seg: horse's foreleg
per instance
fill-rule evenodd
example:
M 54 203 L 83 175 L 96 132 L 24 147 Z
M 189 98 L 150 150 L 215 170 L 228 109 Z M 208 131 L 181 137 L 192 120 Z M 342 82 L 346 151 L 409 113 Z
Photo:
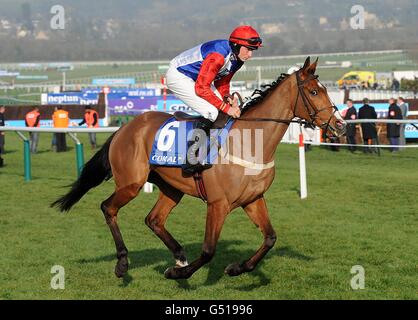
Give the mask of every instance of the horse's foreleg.
M 259 227 L 264 237 L 264 241 L 262 245 L 256 253 L 249 259 L 241 263 L 235 263 L 230 265 L 225 269 L 225 273 L 231 276 L 235 276 L 239 275 L 243 273 L 252 271 L 274 245 L 276 241 L 276 235 L 269 218 L 267 209 L 264 197 L 262 197 L 257 200 L 243 208 L 249 217 L 254 223 L 258 227 Z
M 157 202 L 151 211 L 144 220 L 146 224 L 164 243 L 173 254 L 176 261 L 176 266 L 185 266 L 188 264 L 183 247 L 181 246 L 165 228 L 164 226 L 169 214 L 182 198 L 183 193 L 172 188 L 170 195 L 166 195 L 164 192 L 160 192 L 159 198 Z
M 106 200 L 101 204 L 101 208 L 114 240 L 116 246 L 118 263 L 115 268 L 115 273 L 117 277 L 121 277 L 127 272 L 128 268 L 128 251 L 125 245 L 120 231 L 117 222 L 117 216 L 119 209 L 125 205 L 131 200 L 136 197 L 139 191 L 142 186 L 139 184 L 132 184 L 115 192 Z
M 194 261 L 187 266 L 183 267 L 174 267 L 168 268 L 165 272 L 165 277 L 169 279 L 184 279 L 188 278 L 201 267 L 211 261 L 215 253 L 217 241 L 218 241 L 222 227 L 224 223 L 226 216 L 229 212 L 230 209 L 227 201 L 212 203 L 208 205 L 208 208 L 206 224 L 205 237 L 202 252 L 199 258 Z

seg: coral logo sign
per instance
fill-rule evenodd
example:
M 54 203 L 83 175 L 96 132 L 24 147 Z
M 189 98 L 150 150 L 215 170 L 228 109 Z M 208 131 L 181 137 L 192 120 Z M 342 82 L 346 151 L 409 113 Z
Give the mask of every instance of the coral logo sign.
M 164 110 L 164 99 L 163 101 L 162 99 L 157 101 L 157 110 L 160 111 L 172 112 L 181 111 L 189 113 L 195 113 L 192 108 L 188 106 L 183 102 L 181 100 L 177 100 L 173 99 L 166 100 L 166 110 Z
M 408 138 L 418 138 L 418 125 L 407 124 L 405 127 L 405 137 Z

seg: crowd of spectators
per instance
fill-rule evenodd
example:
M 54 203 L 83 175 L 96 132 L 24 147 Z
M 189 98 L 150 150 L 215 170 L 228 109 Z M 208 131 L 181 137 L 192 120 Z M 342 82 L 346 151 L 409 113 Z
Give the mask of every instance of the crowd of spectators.
M 70 124 L 80 126 L 85 125 L 89 128 L 95 128 L 99 127 L 99 115 L 92 105 L 87 105 L 85 109 L 84 119 L 79 123 L 72 123 Z M 52 116 L 53 128 L 68 128 L 70 125 L 69 113 L 60 106 L 56 107 Z M 38 107 L 35 107 L 25 115 L 25 127 L 39 128 L 42 119 L 42 115 Z M 66 133 L 52 133 L 51 150 L 58 152 L 67 151 L 66 137 Z M 38 152 L 39 132 L 34 131 L 29 133 L 30 139 L 30 151 L 34 154 Z M 4 160 L 2 156 L 5 152 L 5 132 L 0 130 L 0 167 L 4 166 Z M 88 133 L 91 146 L 92 149 L 97 148 L 96 133 L 92 132 L 93 133 Z M 6 120 L 5 117 L 5 106 L 0 106 L 0 127 L 5 125 Z
M 379 135 L 376 127 L 376 123 L 370 122 L 368 123 L 361 123 L 360 125 L 355 123 L 348 123 L 347 128 L 346 137 L 348 148 L 351 152 L 356 152 L 357 136 L 359 131 L 362 143 L 369 147 L 362 147 L 364 153 L 378 153 L 380 148 L 372 147 L 374 145 L 379 145 Z M 346 108 L 342 111 L 344 120 L 349 120 L 364 119 L 373 120 L 377 119 L 377 114 L 375 108 L 370 103 L 369 99 L 365 98 L 363 101 L 363 106 L 357 111 L 351 99 L 346 100 Z M 390 145 L 391 145 L 390 152 L 399 152 L 399 145 L 405 145 L 405 123 L 386 123 L 386 136 Z M 399 99 L 391 98 L 387 101 L 389 105 L 386 118 L 389 120 L 403 120 L 407 119 L 408 107 L 403 98 L 399 97 Z

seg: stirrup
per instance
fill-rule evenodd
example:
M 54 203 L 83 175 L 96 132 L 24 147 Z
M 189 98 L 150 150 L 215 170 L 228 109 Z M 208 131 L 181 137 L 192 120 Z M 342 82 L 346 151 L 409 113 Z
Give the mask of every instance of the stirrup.
M 187 153 L 186 158 L 186 163 L 182 167 L 183 171 L 187 174 L 193 174 L 211 168 L 213 164 L 205 163 L 203 164 L 198 161 L 198 155 L 195 154 L 199 151 L 199 147 L 195 148 L 195 150 L 191 150 L 192 152 L 195 164 L 191 164 L 189 161 L 189 148 L 191 148 L 199 141 L 197 140 L 191 142 L 190 140 Z M 210 129 L 212 128 L 213 124 L 211 121 L 203 117 L 196 125 L 196 129 L 199 129 L 205 132 L 206 139 L 210 139 Z
M 212 167 L 214 165 L 210 164 L 200 164 L 200 163 L 193 165 L 187 163 L 182 166 L 182 168 L 183 172 L 187 175 L 192 175 L 196 173 L 201 172 Z
M 192 150 L 193 156 L 193 160 L 195 161 L 189 161 L 189 154 L 187 154 L 186 159 L 186 163 L 182 165 L 182 169 L 185 174 L 189 174 L 192 175 L 196 173 L 201 172 L 212 167 L 212 164 L 204 163 L 203 165 L 200 161 L 199 163 L 198 156 L 195 154 L 198 152 L 199 148 L 195 149 L 197 150 Z M 190 148 L 192 148 L 194 143 L 197 143 L 193 141 L 191 145 L 190 143 Z M 194 164 L 190 163 L 192 162 L 196 162 Z

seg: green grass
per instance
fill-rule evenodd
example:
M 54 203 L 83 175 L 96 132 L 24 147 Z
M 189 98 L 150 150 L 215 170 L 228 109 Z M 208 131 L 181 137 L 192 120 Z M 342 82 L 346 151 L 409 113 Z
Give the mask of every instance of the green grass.
M 158 66 L 157 64 L 145 64 L 143 65 L 120 65 L 116 67 L 111 66 L 107 65 L 93 65 L 82 67 L 76 67 L 74 70 L 66 72 L 66 79 L 71 80 L 81 78 L 86 78 L 107 76 L 113 74 L 127 73 L 134 72 L 140 72 L 153 71 L 157 70 Z M 62 81 L 62 72 L 55 70 L 37 71 L 39 70 L 30 70 L 26 71 L 18 71 L 23 75 L 36 75 L 34 76 L 44 75 L 48 76 L 48 80 L 33 80 L 27 79 L 21 80 L 17 79 L 16 82 L 18 84 L 37 83 L 41 82 L 58 81 Z
M 252 224 L 241 209 L 234 211 L 228 218 L 223 229 L 215 258 L 211 263 L 194 274 L 189 280 L 175 281 L 165 279 L 162 272 L 175 262 L 166 247 L 144 224 L 143 220 L 157 199 L 158 191 L 151 194 L 142 193 L 119 213 L 120 227 L 129 250 L 130 270 L 125 279 L 117 279 L 112 272 L 116 261 L 114 244 L 99 207 L 100 202 L 111 194 L 114 182 L 109 181 L 88 193 L 69 214 L 62 214 L 48 207 L 50 203 L 67 190 L 64 186 L 70 184 L 76 176 L 74 149 L 60 154 L 49 152 L 50 134 L 41 134 L 40 153 L 32 157 L 33 181 L 23 182 L 23 159 L 22 144 L 15 133 L 7 133 L 6 144 L 8 152 L 5 156 L 6 167 L 0 169 L 0 271 L 0 299 L 283 299 L 418 299 L 417 259 L 418 245 L 418 209 L 416 193 L 418 150 L 412 149 L 393 155 L 384 151 L 381 157 L 350 153 L 344 149 L 337 153 L 317 147 L 307 154 L 308 182 L 309 198 L 303 201 L 299 199 L 298 153 L 296 145 L 281 145 L 278 149 L 276 178 L 266 197 L 273 225 L 278 235 L 278 242 L 253 273 L 231 278 L 223 274 L 224 267 L 231 262 L 240 261 L 252 255 L 262 242 L 261 234 Z M 167 228 L 184 245 L 190 262 L 199 255 L 204 234 L 205 216 L 205 205 L 199 200 L 186 197 L 169 218 Z M 66 275 L 65 290 L 50 289 L 51 269 L 54 265 L 64 266 Z M 355 264 L 365 267 L 365 289 L 356 291 L 350 288 L 351 269 Z M 81 135 L 85 145 L 87 160 L 92 154 L 85 137 Z M 105 140 L 105 136 L 98 135 L 99 144 Z

